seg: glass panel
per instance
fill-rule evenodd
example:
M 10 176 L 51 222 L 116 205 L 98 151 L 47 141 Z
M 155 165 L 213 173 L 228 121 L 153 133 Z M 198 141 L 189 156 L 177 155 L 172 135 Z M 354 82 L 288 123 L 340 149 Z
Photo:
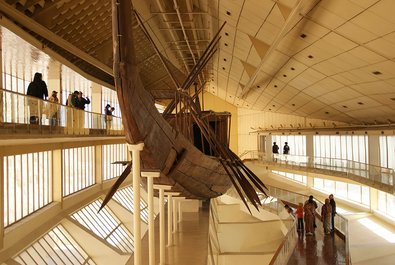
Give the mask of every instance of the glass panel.
M 361 203 L 361 186 L 353 184 L 348 184 L 348 199 Z

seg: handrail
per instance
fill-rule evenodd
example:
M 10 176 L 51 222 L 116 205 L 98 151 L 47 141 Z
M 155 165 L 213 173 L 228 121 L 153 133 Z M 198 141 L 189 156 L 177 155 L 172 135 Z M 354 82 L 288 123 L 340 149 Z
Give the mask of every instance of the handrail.
M 280 188 L 267 185 L 270 194 L 275 197 L 282 199 L 282 200 L 291 202 L 297 204 L 298 201 L 303 203 L 310 198 L 306 195 L 299 193 Z M 349 240 L 348 225 L 348 221 L 345 217 L 340 214 L 335 214 L 335 227 L 339 233 L 343 235 L 345 243 L 346 260 L 346 264 L 351 264 L 351 256 L 349 250 Z M 317 210 L 319 214 L 324 203 L 319 200 L 315 200 L 318 206 Z M 294 196 L 292 197 L 287 197 L 286 195 Z M 301 202 L 300 197 L 303 197 Z
M 387 192 L 391 192 L 395 193 L 395 173 L 394 169 L 382 167 L 376 165 L 366 164 L 359 162 L 343 159 L 320 157 L 316 157 L 297 155 L 285 155 L 275 154 L 270 156 L 265 153 L 257 151 L 249 151 L 243 153 L 242 159 L 252 159 L 262 161 L 271 164 L 279 164 L 289 166 L 298 166 L 337 171 L 346 173 L 346 177 L 357 176 L 367 180 L 373 181 L 373 183 L 385 184 L 381 188 L 385 188 Z
M 122 120 L 120 117 L 112 116 L 78 109 L 26 95 L 17 92 L 0 89 L 0 122 L 2 125 L 2 131 L 12 133 L 28 133 L 37 132 L 41 133 L 45 132 L 51 134 L 56 133 L 61 134 L 84 135 L 90 134 L 91 130 L 100 130 L 99 134 L 111 134 L 124 135 Z

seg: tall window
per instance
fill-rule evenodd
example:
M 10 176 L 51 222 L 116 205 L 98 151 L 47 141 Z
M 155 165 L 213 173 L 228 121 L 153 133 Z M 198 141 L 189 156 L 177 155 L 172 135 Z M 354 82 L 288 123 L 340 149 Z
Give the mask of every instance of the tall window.
M 104 109 L 107 104 L 111 105 L 110 106 L 115 108 L 114 113 L 113 111 L 113 116 L 121 117 L 121 113 L 116 91 L 113 90 L 109 88 L 103 86 L 102 89 L 102 113 L 105 114 Z
M 50 58 L 49 56 L 28 43 L 9 30 L 1 26 L 2 63 L 3 83 L 2 88 L 23 94 L 26 94 L 27 88 L 29 84 L 33 79 L 35 72 L 39 72 L 43 74 L 43 78 L 47 83 L 48 73 L 48 69 L 47 69 Z
M 117 191 L 114 195 L 112 199 L 113 199 L 119 203 L 131 212 L 134 213 L 134 200 L 133 189 L 130 185 L 129 187 L 124 188 Z M 141 210 L 140 214 L 141 220 L 142 220 L 146 223 L 148 223 L 148 208 L 147 210 L 148 205 L 146 203 L 143 199 L 140 199 L 140 210 Z
M 314 188 L 323 192 L 327 194 L 333 194 L 338 197 L 365 205 L 370 207 L 370 192 L 369 187 L 360 185 L 331 180 L 318 178 L 314 178 Z
M 93 260 L 88 255 L 69 234 L 62 225 L 59 225 L 53 229 L 26 249 L 13 258 L 20 264 L 24 264 L 28 265 L 33 264 L 71 264 L 76 265 L 81 264 L 94 265 Z
M 4 167 L 4 224 L 7 226 L 17 221 L 52 202 L 52 151 L 47 151 L 45 152 L 32 153 L 17 155 L 5 156 L 3 161 Z
M 63 171 L 63 196 L 66 196 L 83 189 L 94 184 L 95 183 L 94 172 L 95 159 L 94 158 L 94 149 L 93 145 L 88 147 L 84 147 L 67 149 L 62 149 Z
M 354 161 L 368 164 L 368 137 L 366 136 L 352 135 L 354 136 L 338 135 L 314 135 L 314 157 L 321 157 L 341 159 Z
M 379 138 L 380 152 L 380 162 L 382 167 L 391 168 L 395 169 L 395 136 L 380 136 Z
M 276 142 L 276 144 L 280 147 L 279 151 L 280 155 L 283 151 L 283 148 L 285 144 L 285 142 L 287 142 L 290 148 L 290 150 L 289 154 L 294 155 L 306 156 L 306 136 L 298 135 L 273 135 L 272 138 L 272 142 Z
M 71 69 L 64 65 L 61 66 L 62 84 L 62 93 L 61 104 L 65 104 L 67 99 L 68 99 L 69 94 L 73 93 L 75 91 L 82 91 L 83 95 L 83 97 L 88 97 L 91 101 L 92 99 L 92 82 Z M 85 111 L 91 111 L 91 104 L 87 104 L 85 107 Z
M 380 191 L 378 191 L 378 210 L 386 215 L 388 215 L 393 218 L 395 218 L 395 196 L 391 194 Z
M 120 176 L 121 174 L 124 170 L 126 166 L 123 165 L 118 163 L 119 164 L 114 164 L 114 162 L 123 162 L 127 160 L 126 144 L 115 144 L 111 145 L 103 145 L 102 148 L 102 153 L 103 159 L 102 163 L 103 169 L 103 180 L 107 180 L 116 177 Z

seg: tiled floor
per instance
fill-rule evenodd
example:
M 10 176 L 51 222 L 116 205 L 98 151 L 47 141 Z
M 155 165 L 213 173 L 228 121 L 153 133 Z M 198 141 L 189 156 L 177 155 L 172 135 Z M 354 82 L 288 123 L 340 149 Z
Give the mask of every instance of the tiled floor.
M 330 265 L 345 264 L 345 248 L 344 241 L 337 236 L 331 235 L 324 235 L 322 223 L 317 220 L 317 228 L 314 236 L 306 236 L 300 232 L 297 245 L 287 265 Z

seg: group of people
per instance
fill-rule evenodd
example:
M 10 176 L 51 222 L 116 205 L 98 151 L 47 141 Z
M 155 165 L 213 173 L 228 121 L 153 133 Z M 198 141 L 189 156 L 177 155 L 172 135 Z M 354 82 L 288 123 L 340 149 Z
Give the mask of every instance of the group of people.
M 279 154 L 279 146 L 275 143 L 277 142 L 273 142 L 272 151 L 273 154 Z M 290 148 L 287 142 L 285 142 L 283 149 L 283 154 L 289 154 L 290 150 Z
M 47 100 L 52 103 L 61 103 L 57 96 L 58 92 L 54 90 L 48 99 L 48 89 L 45 81 L 43 81 L 41 73 L 35 73 L 33 81 L 29 85 L 27 91 L 27 95 L 36 98 L 43 100 Z M 66 102 L 66 106 L 81 110 L 85 110 L 87 104 L 90 104 L 91 100 L 87 97 L 83 97 L 82 91 L 75 91 L 69 94 Z M 28 102 L 30 113 L 30 124 L 39 124 L 39 109 L 43 107 L 38 105 L 41 102 L 32 98 L 28 98 Z M 47 113 L 49 116 L 50 123 L 53 127 L 58 124 L 58 106 L 55 104 L 50 104 Z M 107 104 L 104 109 L 105 117 L 105 121 L 107 128 L 111 127 L 111 123 L 113 114 L 115 108 Z M 83 126 L 83 121 L 84 119 L 82 111 L 78 116 L 79 124 Z
M 318 206 L 312 195 L 310 195 L 308 200 L 304 204 L 300 202 L 296 210 L 297 224 L 297 230 L 301 232 L 304 231 L 306 232 L 306 236 L 314 235 L 316 226 L 315 218 L 316 214 L 316 210 Z M 321 209 L 321 220 L 323 224 L 324 232 L 326 234 L 330 234 L 335 231 L 334 220 L 336 213 L 336 203 L 332 194 L 327 198 L 325 199 L 325 203 Z

